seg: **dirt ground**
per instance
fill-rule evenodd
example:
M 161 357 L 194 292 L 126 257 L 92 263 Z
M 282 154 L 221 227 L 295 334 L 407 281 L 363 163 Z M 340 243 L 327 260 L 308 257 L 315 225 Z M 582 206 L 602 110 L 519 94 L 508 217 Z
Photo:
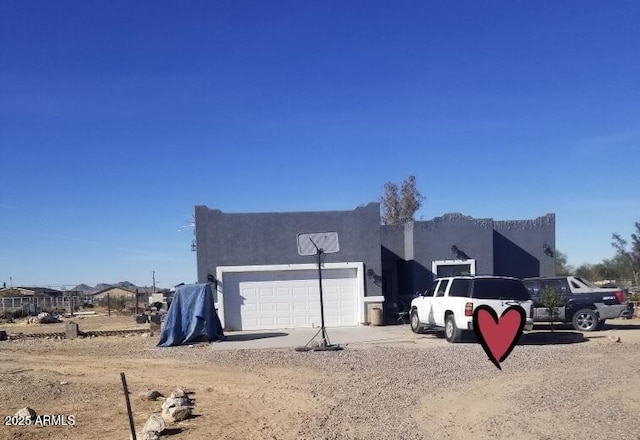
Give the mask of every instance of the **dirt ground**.
M 511 371 L 500 372 L 487 362 L 469 370 L 463 358 L 479 354 L 477 344 L 448 344 L 432 335 L 415 335 L 415 344 L 356 346 L 338 355 L 324 353 L 322 363 L 299 361 L 303 355 L 289 350 L 248 350 L 212 352 L 205 343 L 167 349 L 155 349 L 156 337 L 118 336 L 70 340 L 25 340 L 0 342 L 0 439 L 129 439 L 128 419 L 119 373 L 126 372 L 136 427 L 139 431 L 150 414 L 159 412 L 162 401 L 142 401 L 137 393 L 154 388 L 167 396 L 176 385 L 195 391 L 196 405 L 193 418 L 167 427 L 162 439 L 200 439 L 395 438 L 484 439 L 608 438 L 615 433 L 620 438 L 640 438 L 640 354 L 640 320 L 616 320 L 604 331 L 589 335 L 585 344 L 529 345 L 514 351 Z M 4 419 L 26 405 L 33 408 L 40 414 L 74 416 L 75 426 L 7 426 Z M 130 317 L 96 317 L 74 318 L 85 331 L 145 328 Z M 0 327 L 12 333 L 64 332 L 64 324 L 30 325 L 18 323 Z M 398 410 L 396 414 L 380 403 L 388 400 Z M 613 343 L 608 336 L 621 335 L 622 343 Z M 567 383 L 572 389 L 557 389 Z

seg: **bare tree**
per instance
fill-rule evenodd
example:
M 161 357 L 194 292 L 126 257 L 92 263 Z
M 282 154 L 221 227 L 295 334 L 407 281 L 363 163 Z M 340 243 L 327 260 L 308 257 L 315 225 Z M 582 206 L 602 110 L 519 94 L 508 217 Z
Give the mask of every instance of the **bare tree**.
M 380 201 L 382 205 L 382 224 L 389 225 L 404 224 L 413 220 L 415 213 L 419 210 L 425 197 L 420 192 L 417 188 L 415 176 L 411 175 L 401 183 L 399 188 L 397 184 L 390 182 L 385 183 L 384 188 L 384 193 Z
M 612 245 L 617 252 L 616 256 L 625 261 L 633 274 L 634 282 L 636 286 L 640 285 L 640 221 L 634 223 L 636 232 L 631 234 L 631 246 L 630 250 L 627 250 L 627 246 L 628 242 L 617 233 L 612 233 Z

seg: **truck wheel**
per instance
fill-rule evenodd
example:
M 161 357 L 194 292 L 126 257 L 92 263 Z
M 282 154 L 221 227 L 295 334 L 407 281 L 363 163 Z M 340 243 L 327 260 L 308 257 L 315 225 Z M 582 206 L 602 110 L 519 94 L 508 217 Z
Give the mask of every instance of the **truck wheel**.
M 445 326 L 445 337 L 447 341 L 451 343 L 455 343 L 460 341 L 462 332 L 456 325 L 454 316 L 455 315 L 451 314 L 446 317 Z
M 597 330 L 598 326 L 598 318 L 596 314 L 593 310 L 589 309 L 581 309 L 574 314 L 573 319 L 573 325 L 576 330 L 581 331 L 593 331 Z
M 414 333 L 418 334 L 422 333 L 422 327 L 420 323 L 417 310 L 413 310 L 411 313 L 410 318 L 410 323 L 411 329 Z

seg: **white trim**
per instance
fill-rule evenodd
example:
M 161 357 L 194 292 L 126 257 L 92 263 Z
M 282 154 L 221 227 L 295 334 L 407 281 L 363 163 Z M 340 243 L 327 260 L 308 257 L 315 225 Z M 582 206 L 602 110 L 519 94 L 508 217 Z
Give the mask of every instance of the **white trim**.
M 218 266 L 216 269 L 216 287 L 215 304 L 219 318 L 224 329 L 225 326 L 224 303 L 224 297 L 223 274 L 228 273 L 257 272 L 267 272 L 297 270 L 317 270 L 317 264 L 309 263 L 304 264 L 276 265 L 257 265 L 235 266 Z M 342 262 L 338 263 L 323 263 L 322 269 L 356 269 L 356 283 L 358 295 L 358 323 L 364 322 L 365 312 L 365 304 L 364 287 L 365 283 L 364 274 L 364 263 L 360 262 Z M 370 298 L 385 298 L 383 296 Z
M 367 303 L 383 303 L 385 300 L 384 296 L 365 296 L 364 298 L 364 302 Z
M 470 275 L 476 275 L 476 259 L 468 259 L 466 260 L 436 260 L 432 261 L 432 272 L 436 278 L 437 276 L 437 270 L 438 266 L 464 265 L 466 264 L 470 265 Z

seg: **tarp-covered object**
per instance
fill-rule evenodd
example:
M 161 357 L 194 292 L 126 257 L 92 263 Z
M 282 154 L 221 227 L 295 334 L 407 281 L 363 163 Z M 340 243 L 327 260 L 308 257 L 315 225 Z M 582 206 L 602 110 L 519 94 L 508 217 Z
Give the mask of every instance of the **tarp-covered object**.
M 210 341 L 223 340 L 224 335 L 221 323 L 215 309 L 212 291 L 209 284 L 179 285 L 169 308 L 160 340 L 157 345 L 165 347 L 179 345 L 205 337 Z

